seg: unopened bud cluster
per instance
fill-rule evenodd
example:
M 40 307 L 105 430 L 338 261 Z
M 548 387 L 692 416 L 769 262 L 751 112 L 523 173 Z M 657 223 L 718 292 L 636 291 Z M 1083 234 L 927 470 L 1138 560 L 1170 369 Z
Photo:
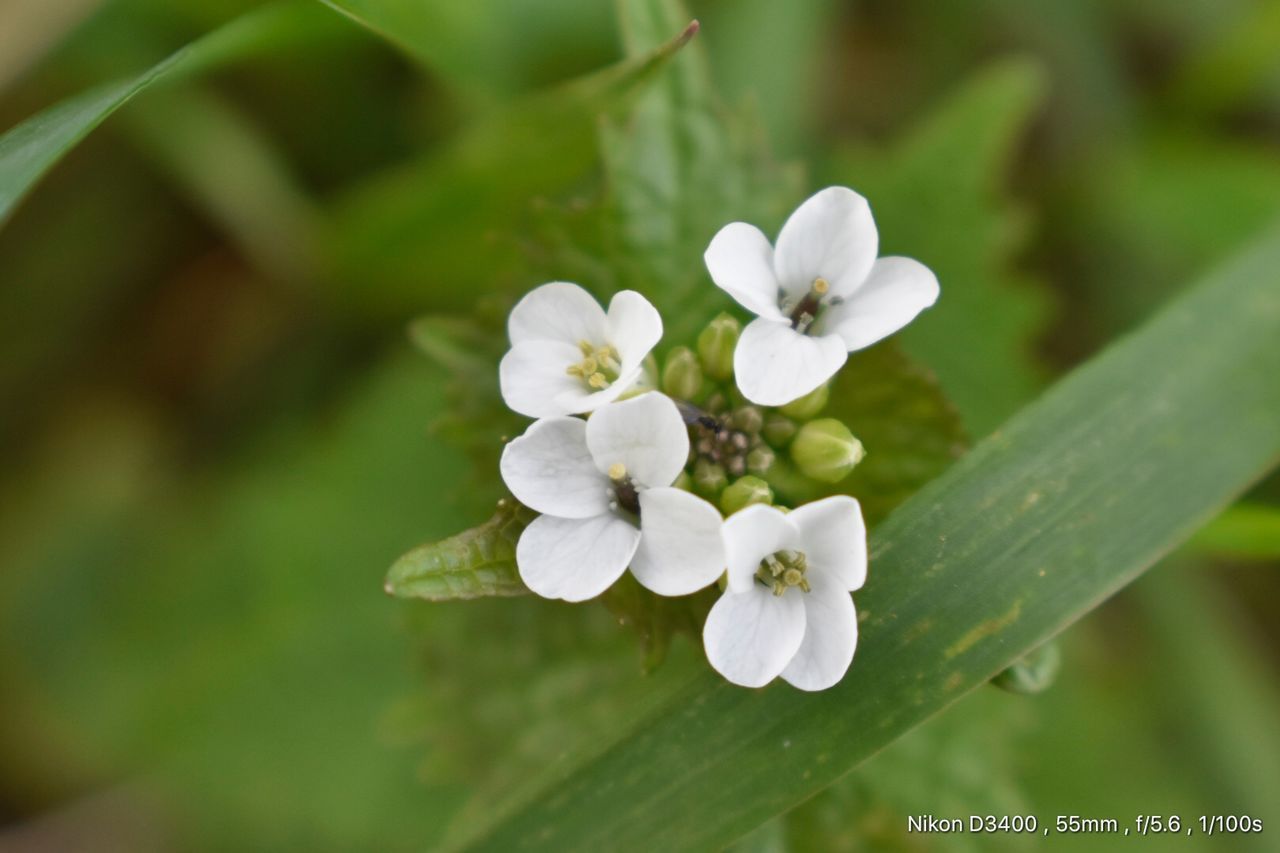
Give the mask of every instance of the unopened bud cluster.
M 680 345 L 668 351 L 660 369 L 660 390 L 680 403 L 691 437 L 688 469 L 677 484 L 716 503 L 727 516 L 754 503 L 772 504 L 779 495 L 790 504 L 845 478 L 865 455 L 861 444 L 844 423 L 832 417 L 818 418 L 830 401 L 830 386 L 824 383 L 811 392 L 780 407 L 763 407 L 744 400 L 734 382 L 733 355 L 741 333 L 741 323 L 730 314 L 719 314 L 697 335 L 696 350 Z

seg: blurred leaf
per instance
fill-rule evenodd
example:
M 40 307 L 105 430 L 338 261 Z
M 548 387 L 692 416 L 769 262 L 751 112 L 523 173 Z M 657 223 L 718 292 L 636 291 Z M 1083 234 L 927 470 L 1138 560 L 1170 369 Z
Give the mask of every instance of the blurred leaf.
M 16 206 L 47 171 L 114 111 L 156 82 L 188 76 L 262 51 L 275 50 L 295 39 L 308 38 L 321 14 L 309 0 L 288 0 L 262 7 L 197 40 L 136 77 L 99 86 L 46 109 L 0 136 L 0 227 L 8 220 Z
M 1243 13 L 1229 18 L 1229 25 L 1217 33 L 1188 60 L 1184 61 L 1169 88 L 1167 112 L 1178 117 L 1216 115 L 1239 107 L 1280 69 L 1280 53 L 1275 49 L 1280 42 L 1280 4 L 1268 1 L 1254 4 Z
M 1024 656 L 991 680 L 993 685 L 1013 693 L 1027 694 L 1040 693 L 1051 687 L 1055 680 L 1061 664 L 1061 653 L 1057 641 L 1050 641 Z
M 1280 718 L 1280 698 L 1271 667 L 1261 662 L 1260 649 L 1243 626 L 1242 613 L 1212 582 L 1202 566 L 1174 566 L 1166 567 L 1133 589 L 1142 619 L 1151 633 L 1150 644 L 1168 664 L 1150 678 L 1157 723 L 1180 728 L 1184 736 L 1177 738 L 1183 753 L 1193 764 L 1192 774 L 1201 777 L 1212 808 L 1223 814 L 1270 816 L 1280 800 L 1280 779 L 1272 756 L 1280 752 L 1280 732 L 1274 723 Z M 1243 836 L 1231 842 L 1233 849 L 1264 851 L 1273 845 L 1260 837 Z
M 0 28 L 0 93 L 8 88 L 11 83 L 34 65 L 71 30 L 97 10 L 104 0 L 11 0 L 6 9 L 5 27 Z
M 190 85 L 174 92 L 158 93 L 128 114 L 129 126 L 142 146 L 241 247 L 250 260 L 280 280 L 297 283 L 308 281 L 315 274 L 317 209 L 298 184 L 279 152 L 245 113 L 210 90 Z
M 1027 400 L 1041 384 L 1041 372 L 1035 365 L 1033 344 L 1043 325 L 1046 305 L 1042 291 L 1012 270 L 1012 259 L 1022 242 L 1025 223 L 1020 211 L 1002 198 L 998 186 L 1018 139 L 1044 95 L 1044 78 L 1037 65 L 1008 60 L 989 68 L 968 82 L 903 138 L 884 149 L 845 150 L 835 158 L 830 175 L 862 192 L 870 200 L 881 235 L 881 254 L 901 254 L 919 259 L 937 272 L 943 292 L 938 304 L 915 320 L 901 335 L 906 349 L 936 370 L 943 389 L 957 406 L 969 431 L 976 436 L 985 435 Z
M 533 198 L 562 193 L 588 174 L 595 162 L 595 131 L 603 113 L 623 109 L 697 32 L 686 17 L 663 34 L 666 42 L 609 68 L 487 114 L 443 148 L 364 183 L 338 201 L 329 239 L 340 289 L 355 310 L 398 316 L 427 308 L 470 308 L 479 294 L 490 293 L 513 278 L 529 282 L 529 261 L 511 235 L 527 215 Z
M 402 598 L 420 598 L 432 601 L 529 594 L 529 590 L 521 580 L 515 561 L 515 548 L 521 533 L 537 514 L 512 499 L 504 499 L 491 519 L 481 525 L 438 542 L 419 546 L 398 559 L 388 573 L 385 588 L 389 594 Z
M 552 4 L 528 0 L 479 0 L 463 3 L 446 0 L 320 0 L 401 48 L 402 50 L 472 96 L 525 89 L 540 76 L 544 65 L 551 64 L 577 46 L 604 47 L 594 43 L 607 28 L 608 4 L 590 0 L 562 0 Z
M 1280 508 L 1264 505 L 1242 504 L 1228 509 L 1193 536 L 1188 545 L 1191 550 L 1203 554 L 1234 559 L 1267 560 L 1280 560 Z
M 1280 447 L 1273 414 L 1280 405 L 1280 293 L 1272 286 L 1280 254 L 1280 233 L 1272 233 L 1179 299 L 1141 329 L 1058 384 L 896 511 L 873 536 L 871 581 L 860 597 L 862 634 L 857 662 L 843 682 L 823 693 L 805 694 L 780 684 L 762 691 L 742 690 L 706 673 L 666 707 L 588 761 L 563 768 L 553 783 L 477 836 L 481 848 L 593 849 L 604 839 L 619 849 L 714 846 L 731 840 L 825 787 L 858 763 L 1040 644 L 1132 578 L 1275 463 Z M 1229 432 L 1233 438 L 1211 454 L 1191 452 L 1205 437 Z
M 838 42 L 841 5 L 831 0 L 791 0 L 782 15 L 775 0 L 737 0 L 733 3 L 710 7 L 703 19 L 708 34 L 707 43 L 724 95 L 733 104 L 749 98 L 758 108 L 772 144 L 785 153 L 793 152 L 808 140 L 817 128 L 826 66 L 831 56 L 843 48 Z

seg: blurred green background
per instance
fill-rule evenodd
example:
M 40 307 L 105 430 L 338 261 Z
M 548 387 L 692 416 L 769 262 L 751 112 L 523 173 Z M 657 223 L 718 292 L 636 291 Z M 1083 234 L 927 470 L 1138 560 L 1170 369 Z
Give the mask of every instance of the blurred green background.
M 565 250 L 609 196 L 613 125 L 596 120 L 634 97 L 596 101 L 564 83 L 620 60 L 624 50 L 613 5 L 595 0 L 349 0 L 343 16 L 318 2 L 292 4 L 249 55 L 141 94 L 57 165 L 0 233 L 0 849 L 427 849 L 460 837 L 560 756 L 589 750 L 704 666 L 699 645 L 679 638 L 663 666 L 646 675 L 634 637 L 602 608 L 520 599 L 434 605 L 390 600 L 381 593 L 383 571 L 405 549 L 483 520 L 498 494 L 492 424 L 470 424 L 451 369 L 414 352 L 404 328 L 423 312 L 497 319 L 514 295 L 554 276 L 590 279 L 603 258 Z M 788 207 L 825 183 L 848 183 L 869 197 L 888 251 L 916 256 L 939 272 L 944 299 L 903 337 L 910 354 L 933 369 L 974 440 L 1280 215 L 1280 3 L 1273 0 L 878 2 L 693 0 L 701 31 L 679 62 L 697 65 L 715 86 L 706 121 L 740 122 L 754 145 L 767 138 L 771 179 L 788 204 L 762 211 L 747 185 L 720 207 L 775 230 Z M 1058 682 L 1033 697 L 984 688 L 879 755 L 834 788 L 742 840 L 744 850 L 1036 849 L 1038 840 L 906 835 L 905 814 L 1087 816 L 1247 814 L 1270 821 L 1262 838 L 1179 839 L 1178 849 L 1264 849 L 1280 825 L 1280 482 L 1273 476 L 1151 574 L 1066 633 Z M 257 5 L 243 0 L 10 0 L 0 7 L 0 129 L 99 82 L 135 73 Z M 696 257 L 720 223 L 693 216 L 673 226 Z M 710 315 L 659 303 L 677 337 Z M 1136 838 L 1060 839 L 1054 846 L 1132 847 Z M 694 187 L 706 174 L 654 176 Z

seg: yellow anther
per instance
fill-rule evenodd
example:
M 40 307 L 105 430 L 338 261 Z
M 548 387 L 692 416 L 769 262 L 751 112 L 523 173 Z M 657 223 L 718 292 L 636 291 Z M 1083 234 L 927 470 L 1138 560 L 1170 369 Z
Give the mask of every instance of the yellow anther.
M 618 462 L 612 464 L 609 468 L 607 473 L 610 479 L 616 482 L 624 479 L 627 475 L 627 470 L 625 464 Z
M 588 383 L 591 387 L 602 390 L 608 387 L 609 381 L 603 373 L 599 372 L 593 372 L 588 378 Z
M 820 295 L 826 294 L 828 292 L 830 285 L 824 278 L 819 277 L 814 280 L 812 288 L 814 292 Z
M 589 375 L 597 372 L 599 368 L 599 364 L 594 356 L 586 356 L 580 364 L 580 368 L 584 376 L 585 375 Z
M 799 586 L 804 579 L 802 572 L 796 568 L 788 568 L 783 575 L 783 579 L 787 586 Z
M 584 375 L 580 364 L 572 364 L 566 368 L 566 372 L 568 375 L 580 377 Z
M 584 357 L 590 356 L 595 352 L 596 348 L 593 344 L 585 340 L 579 340 L 578 345 L 581 352 Z

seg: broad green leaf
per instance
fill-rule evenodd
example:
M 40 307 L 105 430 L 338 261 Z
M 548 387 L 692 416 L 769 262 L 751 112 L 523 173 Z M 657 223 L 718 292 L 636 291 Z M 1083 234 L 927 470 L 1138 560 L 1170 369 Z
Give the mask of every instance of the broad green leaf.
M 1202 554 L 1233 559 L 1280 560 L 1280 508 L 1266 505 L 1244 503 L 1227 510 L 1199 531 L 1188 544 L 1191 549 Z
M 139 93 L 159 82 L 192 75 L 262 51 L 277 49 L 292 39 L 307 38 L 315 28 L 331 25 L 327 16 L 308 0 L 289 0 L 258 9 L 197 40 L 136 77 L 101 85 L 48 108 L 0 135 L 0 227 L 12 214 L 16 206 L 50 168 L 104 120 Z
M 698 29 L 686 18 L 664 33 L 664 42 L 604 70 L 489 112 L 437 151 L 364 182 L 337 201 L 329 240 L 338 285 L 354 309 L 397 317 L 426 308 L 471 309 L 478 294 L 492 293 L 514 279 L 526 287 L 540 282 L 531 277 L 529 259 L 512 236 L 527 219 L 534 199 L 562 194 L 589 174 L 596 162 L 596 130 L 603 114 L 625 108 L 693 36 Z
M 529 590 L 520 578 L 515 559 L 516 544 L 523 530 L 536 514 L 510 498 L 501 501 L 493 517 L 484 524 L 438 542 L 420 546 L 401 557 L 389 570 L 385 586 L 387 593 L 402 598 L 420 598 L 432 601 L 527 594 Z
M 853 187 L 869 199 L 880 233 L 882 254 L 914 256 L 934 269 L 942 285 L 939 304 L 921 315 L 901 334 L 905 348 L 937 372 L 943 389 L 958 407 L 968 430 L 977 438 L 987 433 L 1032 396 L 1043 380 L 1034 362 L 1033 343 L 1042 326 L 1046 309 L 1042 292 L 1012 270 L 1012 256 L 1021 246 L 1024 221 L 1018 210 L 1002 197 L 999 188 L 1016 141 L 1043 97 L 1045 79 L 1037 66 L 1024 62 L 1006 62 L 991 67 L 967 83 L 913 129 L 885 149 L 848 150 L 836 157 L 828 176 Z
M 1012 663 L 1120 588 L 1276 463 L 1280 449 L 1274 414 L 1280 406 L 1280 289 L 1275 288 L 1280 233 L 1271 232 L 1131 335 L 1062 381 L 899 508 L 873 535 L 871 581 L 858 597 L 861 629 L 858 657 L 845 681 L 825 692 L 808 695 L 780 684 L 756 692 L 737 688 L 707 673 L 663 709 L 578 767 L 565 767 L 554 783 L 475 839 L 481 849 L 686 849 L 722 845 L 832 783 L 858 763 Z M 1203 451 L 1206 436 L 1231 436 L 1208 453 Z

